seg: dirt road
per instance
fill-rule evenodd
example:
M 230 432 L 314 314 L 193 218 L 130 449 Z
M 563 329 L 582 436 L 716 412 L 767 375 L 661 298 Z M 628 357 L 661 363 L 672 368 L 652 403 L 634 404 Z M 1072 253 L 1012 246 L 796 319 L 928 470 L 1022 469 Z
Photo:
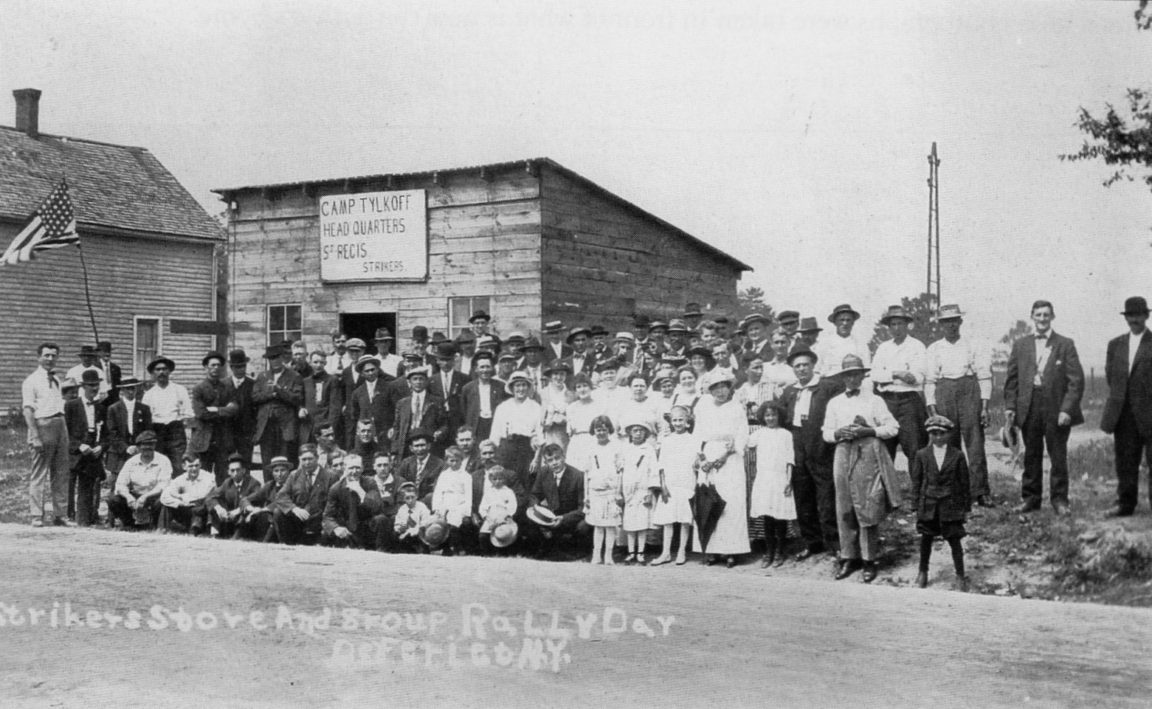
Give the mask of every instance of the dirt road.
M 1043 602 L 809 579 L 780 578 L 701 567 L 617 568 L 511 559 L 420 557 L 262 545 L 180 537 L 0 525 L 0 705 L 12 706 L 596 706 L 925 706 L 1147 706 L 1151 693 L 1152 614 L 1145 610 Z

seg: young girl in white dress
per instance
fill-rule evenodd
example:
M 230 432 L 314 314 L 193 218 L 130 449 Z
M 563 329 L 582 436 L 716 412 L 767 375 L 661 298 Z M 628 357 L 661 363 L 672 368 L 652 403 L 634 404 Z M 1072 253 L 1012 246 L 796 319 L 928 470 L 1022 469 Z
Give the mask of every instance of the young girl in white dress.
M 792 434 L 779 426 L 784 414 L 781 405 L 776 402 L 766 402 L 759 407 L 756 418 L 764 425 L 750 434 L 748 448 L 756 450 L 756 474 L 750 501 L 750 518 L 763 517 L 766 550 L 761 567 L 781 566 L 785 560 L 784 548 L 787 536 L 788 521 L 797 519 L 795 501 L 792 495 L 791 474 L 794 464 L 794 454 Z
M 653 424 L 646 420 L 631 420 L 624 425 L 629 441 L 624 445 L 623 458 L 622 489 L 624 502 L 623 519 L 623 528 L 627 541 L 627 562 L 632 563 L 645 563 L 644 546 L 648 530 L 651 526 L 651 510 L 653 498 L 650 488 L 654 484 L 653 473 L 655 469 L 656 453 L 648 438 L 652 437 Z
M 658 461 L 660 492 L 657 496 L 651 522 L 663 528 L 663 552 L 651 565 L 661 565 L 670 562 L 675 527 L 679 525 L 680 543 L 676 556 L 676 565 L 685 565 L 688 541 L 691 536 L 693 520 L 691 501 L 695 491 L 696 476 L 693 467 L 700 450 L 700 443 L 689 430 L 692 414 L 686 406 L 674 406 L 669 414 L 671 432 L 665 436 L 661 444 Z
M 609 417 L 601 415 L 594 418 L 590 428 L 595 441 L 582 465 L 585 472 L 585 520 L 594 530 L 593 564 L 613 564 L 613 550 L 617 528 L 622 522 L 622 506 L 621 475 L 622 462 L 618 443 L 614 435 L 614 429 Z

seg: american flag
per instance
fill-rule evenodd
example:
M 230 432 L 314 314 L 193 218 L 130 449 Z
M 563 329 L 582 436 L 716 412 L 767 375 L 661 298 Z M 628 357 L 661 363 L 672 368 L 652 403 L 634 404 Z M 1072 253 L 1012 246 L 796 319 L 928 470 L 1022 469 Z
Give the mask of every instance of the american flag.
M 74 244 L 79 245 L 79 239 L 76 229 L 76 223 L 66 181 L 62 180 L 33 214 L 24 228 L 13 240 L 0 259 L 0 265 L 13 265 L 32 260 L 35 252 Z

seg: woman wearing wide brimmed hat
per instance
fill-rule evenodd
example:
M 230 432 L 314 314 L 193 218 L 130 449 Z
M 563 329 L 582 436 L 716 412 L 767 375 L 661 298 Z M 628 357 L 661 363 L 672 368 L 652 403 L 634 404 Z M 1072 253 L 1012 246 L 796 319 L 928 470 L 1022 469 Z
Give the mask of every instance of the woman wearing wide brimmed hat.
M 490 439 L 498 446 L 497 459 L 503 467 L 511 472 L 516 480 L 526 489 L 530 488 L 529 469 L 534 458 L 534 451 L 543 443 L 543 408 L 531 397 L 533 386 L 527 373 L 519 370 L 513 372 L 505 386 L 505 391 L 511 397 L 500 404 L 494 412 Z
M 747 489 L 744 456 L 749 434 L 746 414 L 742 406 L 733 400 L 735 377 L 731 370 L 717 369 L 709 373 L 705 383 L 710 397 L 704 397 L 694 411 L 696 417 L 694 433 L 705 446 L 704 460 L 700 464 L 700 477 L 704 482 L 712 484 L 725 505 L 711 533 L 697 525 L 696 548 L 707 554 L 707 564 L 715 563 L 721 556 L 726 557 L 727 567 L 735 566 L 736 556 L 750 552 L 747 519 Z
M 544 366 L 542 373 L 548 383 L 539 391 L 540 403 L 543 411 L 542 430 L 544 443 L 556 443 L 567 448 L 569 441 L 567 419 L 567 411 L 571 402 L 575 400 L 575 395 L 567 387 L 567 380 L 571 373 L 571 367 L 565 362 L 556 360 Z

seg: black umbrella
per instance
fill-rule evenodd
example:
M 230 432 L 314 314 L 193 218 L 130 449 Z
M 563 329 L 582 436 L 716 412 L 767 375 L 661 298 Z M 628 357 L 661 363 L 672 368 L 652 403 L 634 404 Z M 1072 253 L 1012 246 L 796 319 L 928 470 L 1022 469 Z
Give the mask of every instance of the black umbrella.
M 692 500 L 692 509 L 700 540 L 703 548 L 699 551 L 703 552 L 707 549 L 710 539 L 725 508 L 726 502 L 719 494 L 714 484 L 698 484 L 695 489 L 695 494 Z

